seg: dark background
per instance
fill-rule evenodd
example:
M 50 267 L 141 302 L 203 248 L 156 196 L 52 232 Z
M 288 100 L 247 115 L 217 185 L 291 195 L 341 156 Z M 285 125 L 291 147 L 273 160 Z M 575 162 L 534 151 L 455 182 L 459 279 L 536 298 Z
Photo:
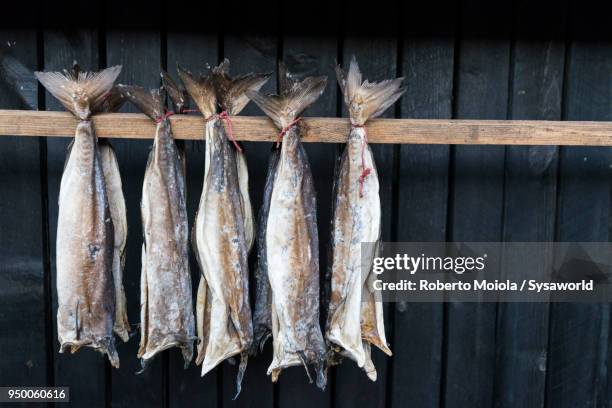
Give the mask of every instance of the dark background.
M 278 59 L 300 74 L 323 73 L 331 77 L 325 95 L 306 113 L 318 116 L 342 116 L 345 112 L 333 75 L 333 64 L 357 56 L 366 77 L 374 80 L 404 75 L 408 90 L 387 117 L 498 119 L 612 120 L 612 66 L 611 17 L 603 3 L 556 1 L 516 1 L 400 2 L 381 0 L 361 6 L 347 1 L 216 3 L 100 1 L 27 2 L 22 0 L 3 5 L 0 14 L 0 42 L 32 69 L 55 70 L 69 66 L 75 58 L 86 69 L 123 64 L 120 82 L 158 87 L 160 65 L 175 75 L 175 60 L 195 71 L 228 56 L 234 73 L 275 70 Z M 68 139 L 1 137 L 0 148 L 0 386 L 68 385 L 73 406 L 162 407 L 170 406 L 335 407 L 612 407 L 612 374 L 608 375 L 610 363 L 610 306 L 606 304 L 386 304 L 387 337 L 395 356 L 388 358 L 375 351 L 379 380 L 374 384 L 350 361 L 331 371 L 328 389 L 323 393 L 308 383 L 303 368 L 288 369 L 274 386 L 264 373 L 272 357 L 269 344 L 264 355 L 250 360 L 240 398 L 232 402 L 236 367 L 225 363 L 202 379 L 195 365 L 184 372 L 178 350 L 164 351 L 144 374 L 135 377 L 138 336 L 119 348 L 122 369 L 112 370 L 103 357 L 87 349 L 72 355 L 59 355 L 55 329 L 55 242 L 58 190 Z M 374 149 L 380 177 L 384 241 L 550 241 L 608 241 L 610 237 L 612 154 L 611 148 L 395 145 L 375 145 Z M 131 323 L 138 323 L 141 231 L 138 209 L 149 141 L 115 140 L 127 202 L 130 231 L 124 280 Z M 318 193 L 322 270 L 326 266 L 333 167 L 340 145 L 307 144 Z M 252 203 L 257 211 L 261 202 L 269 145 L 245 142 L 250 174 Z M 191 221 L 201 193 L 204 147 L 202 142 L 187 142 Z M 0 86 L 0 108 L 20 109 L 19 100 Z M 57 101 L 40 91 L 38 109 L 61 110 Z M 262 115 L 250 104 L 242 114 Z M 194 290 L 198 280 L 197 265 L 192 261 Z M 274 91 L 277 85 L 274 79 L 264 89 Z

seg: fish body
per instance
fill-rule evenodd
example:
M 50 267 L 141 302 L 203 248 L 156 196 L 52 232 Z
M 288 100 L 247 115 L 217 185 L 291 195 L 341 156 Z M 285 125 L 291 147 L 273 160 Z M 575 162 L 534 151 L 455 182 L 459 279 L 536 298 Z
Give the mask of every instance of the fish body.
M 281 66 L 281 94 L 266 96 L 254 91 L 247 92 L 248 96 L 268 115 L 284 136 L 278 159 L 271 158 L 265 196 L 263 215 L 265 223 L 265 246 L 260 243 L 259 254 L 256 311 L 258 343 L 265 341 L 267 330 L 271 329 L 273 338 L 273 359 L 267 373 L 276 381 L 283 369 L 294 366 L 303 365 L 312 382 L 309 366 L 315 365 L 317 387 L 325 388 L 326 381 L 324 364 L 326 349 L 319 322 L 319 261 L 316 204 L 316 194 L 308 159 L 300 140 L 297 122 L 301 113 L 320 96 L 325 87 L 326 77 L 308 77 L 301 81 L 294 78 Z M 269 290 L 263 279 L 267 276 L 269 283 Z
M 272 292 L 272 315 L 274 346 L 273 360 L 267 372 L 277 378 L 283 368 L 321 361 L 325 352 L 325 346 L 319 323 L 319 263 L 318 236 L 316 220 L 316 198 L 312 176 L 307 157 L 296 130 L 292 128 L 284 137 L 272 192 L 266 229 L 266 255 L 268 267 L 268 275 Z
M 372 271 L 373 261 L 378 252 L 381 230 L 381 211 L 378 176 L 371 149 L 367 144 L 366 121 L 381 114 L 399 98 L 403 92 L 400 79 L 378 83 L 362 82 L 357 62 L 353 56 L 347 76 L 338 66 L 338 78 L 349 112 L 352 128 L 334 182 L 332 237 L 331 279 L 326 329 L 326 338 L 333 352 L 328 358 L 328 364 L 335 364 L 337 359 L 332 355 L 337 354 L 351 358 L 363 369 L 373 382 L 378 376 L 371 357 L 371 345 L 375 345 L 387 355 L 391 355 L 385 336 L 383 309 L 380 294 L 373 290 L 372 283 L 375 277 Z
M 115 346 L 113 331 L 116 319 L 116 289 L 114 272 L 115 250 L 115 229 L 111 205 L 115 198 L 114 192 L 111 200 L 105 179 L 104 164 L 90 117 L 101 106 L 121 69 L 119 65 L 97 72 L 82 72 L 76 64 L 72 71 L 56 72 L 38 72 L 34 74 L 48 91 L 62 103 L 79 121 L 76 128 L 75 138 L 70 149 L 60 184 L 56 253 L 57 319 L 57 329 L 61 353 L 68 349 L 73 353 L 85 345 L 106 354 L 114 367 L 119 367 L 119 359 Z
M 203 188 L 193 232 L 192 241 L 202 274 L 198 290 L 196 306 L 197 326 L 199 342 L 196 362 L 202 365 L 203 376 L 224 360 L 240 353 L 240 363 L 237 376 L 237 396 L 241 389 L 241 383 L 246 367 L 253 340 L 253 329 L 249 293 L 248 253 L 253 245 L 255 228 L 248 189 L 248 169 L 242 149 L 233 138 L 231 116 L 238 114 L 249 101 L 245 94 L 246 90 L 258 90 L 268 79 L 270 75 L 258 74 L 248 74 L 232 78 L 229 74 L 229 62 L 227 58 L 207 76 L 197 78 L 179 67 L 179 75 L 187 91 L 195 101 L 206 122 L 205 132 L 206 146 Z M 216 114 L 217 104 L 223 112 Z
M 144 369 L 149 361 L 159 352 L 172 347 L 180 347 L 186 367 L 191 360 L 193 355 L 193 341 L 195 337 L 195 322 L 193 311 L 191 277 L 188 258 L 188 224 L 186 204 L 185 164 L 181 153 L 172 136 L 171 126 L 167 117 L 163 115 L 165 95 L 159 89 L 148 92 L 141 87 L 120 85 L 119 88 L 122 95 L 133 103 L 157 123 L 153 146 L 149 156 L 145 172 L 141 204 L 141 212 L 144 240 L 142 247 L 141 293 L 141 337 L 138 355 Z
M 130 327 L 127 312 L 126 297 L 123 285 L 123 272 L 125 261 L 125 248 L 128 230 L 126 208 L 118 162 L 114 151 L 111 145 L 106 141 L 101 141 L 99 144 L 100 155 L 105 182 L 111 217 L 114 229 L 114 245 L 112 266 L 116 306 L 115 311 L 114 332 L 126 343 L 129 339 Z
M 373 343 L 390 355 L 391 353 L 386 344 L 384 326 L 378 327 L 383 322 L 382 303 L 374 301 L 374 295 L 368 289 L 369 268 L 362 274 L 362 262 L 366 265 L 372 265 L 374 253 L 362 257 L 362 243 L 377 243 L 380 238 L 380 225 L 381 213 L 378 178 L 371 150 L 365 143 L 365 134 L 363 128 L 354 128 L 351 132 L 341 162 L 334 198 L 334 215 L 332 225 L 332 244 L 333 250 L 329 315 L 326 337 L 331 342 L 343 348 L 344 354 L 354 359 L 359 367 L 363 368 L 369 355 L 368 344 Z M 373 170 L 365 179 L 361 188 L 359 181 L 363 164 Z M 371 377 L 375 375 L 374 371 L 367 374 Z
M 234 149 L 227 141 L 222 123 L 216 120 L 208 123 L 206 127 L 206 165 L 203 190 L 194 230 L 195 245 L 204 277 L 199 292 L 199 298 L 204 297 L 206 306 L 199 311 L 209 310 L 208 315 L 199 315 L 199 322 L 207 321 L 207 331 L 202 330 L 202 335 L 207 338 L 199 349 L 198 360 L 202 362 L 202 376 L 208 372 L 223 360 L 247 350 L 251 346 L 252 336 L 251 312 L 249 302 L 247 246 L 243 220 L 243 210 Z
M 253 354 L 256 354 L 257 349 L 262 350 L 267 340 L 272 334 L 272 316 L 271 312 L 272 302 L 272 295 L 268 273 L 268 266 L 266 244 L 266 237 L 267 223 L 273 186 L 280 155 L 280 150 L 274 148 L 269 157 L 267 174 L 264 189 L 264 195 L 258 219 L 257 232 L 257 264 L 255 273 L 256 283 L 256 288 L 255 307 L 253 315 L 254 335 Z
M 77 126 L 75 140 L 63 173 L 60 188 L 56 254 L 58 303 L 57 322 L 57 330 L 62 352 L 69 348 L 73 352 L 82 346 L 92 347 L 107 354 L 113 366 L 119 367 L 119 360 L 115 347 L 113 332 L 115 313 L 115 295 L 113 278 L 114 230 L 100 156 L 91 121 L 81 121 Z
M 194 327 L 195 323 L 192 308 L 192 292 L 188 256 L 188 225 L 186 204 L 184 170 L 178 149 L 170 134 L 169 121 L 163 121 L 157 126 L 154 145 L 149 157 L 144 179 L 141 212 L 144 234 L 142 253 L 141 294 L 141 341 L 138 356 L 145 362 L 161 351 L 175 346 L 180 347 L 186 364 L 191 361 L 193 352 Z

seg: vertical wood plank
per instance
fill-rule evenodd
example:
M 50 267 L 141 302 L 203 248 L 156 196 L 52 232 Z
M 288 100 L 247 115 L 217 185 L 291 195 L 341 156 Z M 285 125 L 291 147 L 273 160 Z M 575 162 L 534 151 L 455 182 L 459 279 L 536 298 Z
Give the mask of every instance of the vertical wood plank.
M 536 5 L 522 0 L 517 6 L 516 15 L 515 43 L 513 56 L 510 119 L 527 119 L 560 120 L 564 65 L 565 6 L 558 2 L 540 2 Z M 543 303 L 501 303 L 498 308 L 496 359 L 495 406 L 502 407 L 524 406 L 543 406 L 545 397 L 546 362 L 547 357 L 549 304 Z M 558 160 L 558 150 L 555 146 L 543 147 L 521 147 L 513 146 L 506 149 L 506 169 L 504 211 L 504 241 L 553 241 L 556 210 L 556 180 Z M 529 269 L 531 279 L 537 279 L 538 269 L 536 265 Z
M 161 55 L 160 40 L 161 4 L 159 0 L 127 3 L 120 0 L 107 1 L 107 12 L 106 53 L 108 66 L 120 64 L 124 67 L 116 83 L 136 84 L 151 89 L 160 86 L 159 70 L 161 66 Z M 121 172 L 126 204 L 129 229 L 126 247 L 126 258 L 124 274 L 124 286 L 126 293 L 129 319 L 132 324 L 140 323 L 140 286 L 141 264 L 142 228 L 140 213 L 140 204 L 144 173 L 151 141 L 116 140 L 112 142 L 116 152 Z M 112 405 L 119 407 L 156 407 L 164 405 L 166 394 L 163 369 L 166 352 L 158 354 L 144 373 L 135 375 L 140 368 L 140 361 L 136 358 L 140 336 L 139 332 L 126 344 L 121 346 L 121 369 L 112 371 Z M 127 105 L 125 111 L 136 111 L 133 106 Z
M 455 112 L 457 118 L 504 119 L 507 115 L 509 55 L 512 10 L 509 2 L 502 5 L 478 0 L 462 2 L 460 29 L 461 38 L 458 49 L 455 88 L 456 99 Z M 446 371 L 444 400 L 447 407 L 490 407 L 493 402 L 493 392 L 495 359 L 496 303 L 447 303 Z M 500 241 L 502 237 L 502 218 L 504 163 L 504 147 L 464 146 L 454 148 L 453 184 L 450 207 L 450 240 L 455 241 Z M 495 33 L 495 38 L 485 38 L 486 33 Z
M 47 217 L 42 203 L 47 191 L 42 190 L 41 177 L 46 169 L 41 169 L 41 148 L 45 139 L 34 138 L 10 137 L 0 143 L 0 184 L 2 193 L 0 197 L 0 234 L 0 349 L 4 351 L 0 366 L 0 386 L 44 386 L 53 380 L 47 364 L 54 357 L 46 352 L 51 349 L 47 342 L 53 342 L 47 336 L 48 294 L 46 284 L 43 232 Z M 0 14 L 0 35 L 1 53 L 5 51 L 32 70 L 37 68 L 37 45 L 36 30 L 29 25 L 27 19 L 36 19 L 37 13 L 21 5 L 17 5 L 16 15 Z M 23 104 L 5 78 L 0 78 L 0 107 L 8 109 L 32 109 Z
M 423 4 L 417 9 L 410 8 L 401 13 L 407 32 L 403 33 L 402 74 L 406 79 L 407 93 L 401 104 L 401 116 L 405 118 L 450 118 L 452 114 L 454 37 L 455 29 L 455 9 L 439 10 L 435 4 Z M 394 355 L 391 361 L 392 398 L 392 406 L 402 406 L 407 400 L 420 407 L 440 407 L 440 389 L 442 378 L 443 304 L 395 303 L 393 349 Z M 403 145 L 399 147 L 398 204 L 397 235 L 394 240 L 420 242 L 433 241 L 443 242 L 446 238 L 446 229 L 450 146 L 416 145 Z M 435 25 L 428 24 L 435 20 Z
M 338 55 L 337 4 L 321 1 L 313 1 L 306 7 L 299 3 L 289 2 L 284 5 L 282 24 L 282 57 L 289 71 L 301 77 L 317 75 L 327 75 L 328 81 L 324 94 L 306 111 L 305 116 L 337 116 L 337 89 L 334 68 Z M 328 252 L 330 236 L 331 196 L 336 151 L 333 145 L 307 144 L 305 147 L 311 167 L 317 195 L 317 215 L 321 285 L 319 294 L 323 295 L 324 276 L 328 263 Z M 279 386 L 278 399 L 279 406 L 309 407 L 314 406 L 324 408 L 331 404 L 333 384 L 332 375 L 329 375 L 326 391 L 322 392 L 313 384 L 309 384 L 303 369 L 291 368 L 282 373 Z M 323 310 L 320 310 L 321 328 L 324 332 L 325 323 Z M 317 36 L 312 33 L 312 21 L 317 21 Z M 292 17 L 299 14 L 300 18 L 293 22 Z
M 264 8 L 261 3 L 251 2 L 241 6 L 240 13 L 231 16 L 231 26 L 221 28 L 228 33 L 223 37 L 223 56 L 230 59 L 232 73 L 263 72 L 276 72 L 278 45 L 278 24 L 277 17 L 278 5 L 274 3 Z M 242 392 L 236 401 L 230 402 L 235 394 L 235 379 L 237 368 L 225 362 L 220 366 L 222 375 L 221 398 L 223 405 L 230 404 L 234 407 L 272 407 L 274 403 L 274 389 L 270 377 L 266 375 L 267 369 L 272 360 L 271 341 L 269 341 L 263 354 L 250 359 L 243 381 Z M 250 196 L 255 216 L 260 209 L 263 196 L 263 191 L 271 145 L 260 143 L 244 143 L 244 149 L 248 163 Z M 250 253 L 249 271 L 251 280 L 250 293 L 254 294 L 254 282 L 255 250 Z M 262 115 L 261 111 L 252 102 L 240 114 L 247 115 Z M 277 87 L 274 74 L 269 82 L 262 88 L 262 92 L 275 92 Z M 279 382 L 283 382 L 283 373 Z M 251 301 L 255 300 L 253 294 Z
M 606 406 L 610 404 L 607 393 L 607 372 L 610 308 L 609 304 L 584 304 L 556 303 L 551 306 L 551 313 L 547 389 L 547 407 Z M 573 2 L 568 15 L 571 40 L 568 51 L 564 103 L 564 120 L 611 120 L 612 85 L 609 79 L 612 68 L 612 52 L 607 14 L 603 5 L 592 5 L 586 8 L 583 3 Z M 560 153 L 557 234 L 557 241 L 609 241 L 611 197 L 610 183 L 612 156 L 612 148 L 577 147 L 573 148 L 561 148 Z
M 368 11 L 367 25 L 354 25 L 355 21 L 365 21 L 361 10 L 354 7 L 344 6 L 343 21 L 345 28 L 343 54 L 343 66 L 347 68 L 353 54 L 357 58 L 363 77 L 375 81 L 397 77 L 397 20 L 388 16 L 397 12 L 397 6 L 394 1 L 382 1 Z M 353 360 L 347 359 L 336 368 L 334 404 L 338 407 L 349 407 L 361 404 L 374 407 L 385 407 L 386 400 L 387 365 L 389 358 L 376 348 L 372 346 L 372 358 L 377 370 L 377 382 L 369 380 L 362 369 L 358 368 Z M 371 145 L 379 179 L 379 191 L 381 203 L 381 241 L 391 240 L 391 220 L 393 204 L 394 160 L 394 145 Z M 391 322 L 389 318 L 390 305 L 384 305 L 385 331 L 390 334 Z M 381 117 L 395 117 L 395 109 L 391 107 Z M 347 108 L 342 100 L 342 116 L 348 116 Z M 391 349 L 396 350 L 392 343 Z
M 71 390 L 71 402 L 78 405 L 86 405 L 92 407 L 103 407 L 106 402 L 106 377 L 107 369 L 106 357 L 87 348 L 81 349 L 75 354 L 65 353 L 60 355 L 56 327 L 57 304 L 56 277 L 56 241 L 59 191 L 68 145 L 71 139 L 47 138 L 47 165 L 49 209 L 49 233 L 53 296 L 53 348 L 55 355 L 55 384 L 59 386 L 69 386 Z M 75 0 L 66 0 L 59 3 L 45 4 L 44 55 L 44 69 L 57 71 L 69 67 L 77 60 L 83 69 L 97 70 L 99 65 L 98 50 L 98 33 L 95 27 L 96 21 L 90 21 L 89 26 L 75 27 L 73 18 L 79 21 L 88 21 L 92 8 L 100 7 L 98 2 L 87 5 Z M 57 100 L 47 92 L 45 96 L 46 110 L 65 110 Z M 71 10 L 71 14 L 67 14 L 64 10 Z M 120 358 L 123 356 L 119 347 Z
M 215 4 L 202 4 L 190 6 L 190 13 L 185 13 L 178 22 L 168 10 L 171 5 L 165 4 L 165 16 L 167 28 L 167 70 L 174 79 L 179 82 L 176 67 L 177 62 L 194 73 L 204 71 L 205 63 L 216 64 L 218 59 L 218 46 L 217 25 L 215 19 L 207 19 L 208 24 L 200 30 L 203 15 L 216 12 Z M 168 395 L 170 407 L 196 406 L 201 407 L 216 407 L 220 397 L 217 393 L 218 379 L 218 369 L 200 378 L 201 367 L 191 364 L 187 370 L 183 370 L 183 359 L 179 349 L 170 349 L 168 376 Z M 192 229 L 201 194 L 204 170 L 204 141 L 185 141 L 187 169 L 187 196 L 188 218 Z M 194 299 L 195 301 L 200 277 L 200 271 L 192 249 L 190 247 L 190 263 Z

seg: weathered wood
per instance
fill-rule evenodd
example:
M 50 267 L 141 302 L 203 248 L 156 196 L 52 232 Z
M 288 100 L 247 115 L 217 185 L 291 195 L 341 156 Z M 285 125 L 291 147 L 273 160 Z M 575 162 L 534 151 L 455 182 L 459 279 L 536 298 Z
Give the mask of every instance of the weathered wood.
M 555 303 L 551 305 L 549 352 L 547 368 L 547 406 L 560 408 L 583 406 L 601 407 L 610 405 L 609 372 L 610 304 L 587 304 Z M 610 78 L 610 68 L 612 64 L 612 50 L 609 46 L 609 21 L 604 5 L 587 7 L 579 2 L 572 2 L 568 15 L 571 39 L 569 45 L 564 88 L 564 119 L 575 120 L 611 120 L 612 84 L 603 78 Z M 599 241 L 610 241 L 611 198 L 610 167 L 612 160 L 612 150 L 608 148 L 561 148 L 560 153 L 556 241 L 576 242 Z
M 45 141 L 35 138 L 28 140 L 16 137 L 10 137 L 0 143 L 0 185 L 2 189 L 0 196 L 0 286 L 0 349 L 3 353 L 0 369 L 0 386 L 38 386 L 51 385 L 53 381 L 53 349 L 56 344 L 49 334 L 48 308 L 52 305 L 46 303 L 48 296 L 47 276 L 44 265 L 49 259 L 45 259 L 43 234 L 47 217 L 43 204 L 46 193 L 43 189 L 41 183 L 41 151 Z M 26 19 L 36 18 L 37 12 L 23 4 L 16 15 L 3 13 L 0 17 L 0 52 L 7 51 L 30 69 L 37 68 L 35 32 L 20 28 L 15 30 L 6 26 L 17 16 L 22 25 Z M 0 107 L 21 106 L 20 98 L 6 82 L 6 78 L 0 77 Z M 36 107 L 36 93 L 33 102 Z
M 344 23 L 346 28 L 343 51 L 343 67 L 347 69 L 353 54 L 357 58 L 363 77 L 373 81 L 393 78 L 397 76 L 397 19 L 389 19 L 389 10 L 397 10 L 398 4 L 392 0 L 384 0 L 368 12 L 367 23 L 376 26 L 387 26 L 388 36 L 382 38 L 376 37 L 364 37 L 360 31 L 361 27 L 350 23 L 362 19 L 362 10 L 354 7 L 347 7 Z M 369 407 L 385 407 L 387 400 L 391 396 L 387 394 L 387 364 L 390 358 L 372 345 L 372 359 L 377 371 L 377 379 L 374 383 L 368 378 L 363 370 L 357 366 L 353 360 L 347 358 L 336 370 L 336 381 L 334 403 L 336 407 L 353 407 L 361 405 Z M 381 240 L 390 242 L 392 224 L 391 220 L 393 209 L 393 189 L 395 165 L 394 151 L 395 145 L 373 145 L 372 150 L 379 182 L 379 192 L 381 204 Z M 392 305 L 384 304 L 385 331 L 387 335 L 391 333 L 390 309 Z M 386 118 L 395 118 L 395 106 L 391 106 L 382 116 Z M 348 118 L 348 111 L 342 95 L 342 115 Z M 391 348 L 395 356 L 396 346 L 391 344 Z M 342 144 L 341 151 L 345 148 Z M 334 85 L 338 82 L 334 80 Z
M 189 13 L 181 13 L 180 19 L 173 18 L 173 14 L 168 9 L 166 14 L 167 32 L 167 70 L 175 81 L 180 84 L 177 74 L 176 62 L 193 73 L 203 71 L 205 63 L 214 64 L 218 61 L 218 42 L 216 18 L 206 18 L 206 32 L 185 31 L 185 28 L 200 27 L 204 15 L 214 15 L 217 11 L 217 2 L 190 4 Z M 183 358 L 178 348 L 169 349 L 168 386 L 168 407 L 184 407 L 188 406 L 207 407 L 217 407 L 221 397 L 218 393 L 219 377 L 219 370 L 210 371 L 205 377 L 201 377 L 201 367 L 191 363 L 187 370 L 183 369 Z M 195 222 L 195 216 L 199 203 L 202 189 L 204 170 L 204 140 L 191 140 L 178 142 L 184 144 L 187 166 L 186 180 L 188 217 L 191 229 Z M 201 274 L 190 243 L 190 265 L 192 280 L 194 305 Z M 166 2 L 167 9 L 173 7 Z
M 70 396 L 72 404 L 93 407 L 104 407 L 107 403 L 107 375 L 109 367 L 104 356 L 85 347 L 74 354 L 66 353 L 58 354 L 59 345 L 56 327 L 57 305 L 56 274 L 56 244 L 59 191 L 68 145 L 72 139 L 47 139 L 47 173 L 50 253 L 51 262 L 53 311 L 52 320 L 54 331 L 52 340 L 55 359 L 55 384 L 69 386 L 71 390 Z M 98 0 L 88 4 L 74 0 L 67 0 L 57 3 L 44 5 L 45 26 L 43 34 L 44 48 L 44 69 L 58 71 L 71 67 L 74 61 L 78 62 L 83 69 L 97 70 L 99 64 L 98 31 L 90 26 L 77 29 L 66 30 L 62 28 L 71 26 L 71 18 L 86 21 L 90 18 L 91 10 L 100 7 Z M 54 110 L 64 110 L 61 105 L 51 94 L 45 92 L 45 109 Z M 74 138 L 74 126 L 72 131 L 67 132 L 66 136 Z M 72 16 L 66 14 L 64 10 L 71 10 Z
M 451 118 L 452 112 L 455 11 L 452 7 L 441 10 L 436 3 L 421 3 L 417 10 L 410 6 L 401 15 L 406 18 L 405 26 L 421 30 L 429 29 L 439 37 L 432 38 L 404 35 L 402 66 L 408 92 L 402 101 L 401 116 L 405 118 Z M 442 304 L 400 303 L 395 305 L 392 345 L 394 356 L 390 359 L 392 388 L 392 406 L 402 406 L 409 400 L 413 406 L 432 408 L 441 406 L 441 384 L 442 380 L 444 320 Z M 398 160 L 396 234 L 391 241 L 408 242 L 446 241 L 447 225 L 448 176 L 450 156 L 450 146 L 416 145 L 401 145 Z M 436 25 L 423 27 L 432 15 L 436 15 Z
M 516 34 L 512 65 L 511 89 L 509 113 L 511 119 L 531 119 L 560 120 L 564 65 L 565 4 L 552 0 L 535 3 L 522 0 L 517 6 Z M 495 407 L 543 407 L 545 403 L 546 363 L 548 344 L 549 306 L 545 303 L 501 303 L 498 307 L 496 357 Z M 523 147 L 511 146 L 506 150 L 506 170 L 504 204 L 503 240 L 524 242 L 531 241 L 545 242 L 554 241 L 558 155 L 558 147 Z M 522 276 L 531 279 L 544 279 L 546 272 L 538 259 L 526 267 L 526 259 L 520 260 L 521 266 L 513 265 L 514 259 L 508 259 L 505 265 L 513 277 Z M 550 39 L 533 38 L 543 29 L 551 35 Z
M 504 145 L 553 145 L 576 146 L 612 146 L 612 124 L 608 121 L 564 121 L 524 120 L 400 119 L 372 119 L 367 126 L 369 143 L 406 144 Z M 68 112 L 41 112 L 10 110 L 0 110 L 0 136 L 28 136 L 73 137 L 76 121 Z M 97 136 L 101 138 L 134 139 L 152 139 L 155 127 L 154 123 L 143 115 L 134 113 L 97 114 L 93 118 Z M 303 142 L 344 143 L 350 130 L 348 119 L 338 118 L 308 118 L 301 119 Z M 235 116 L 232 121 L 235 138 L 240 141 L 259 142 L 275 142 L 278 132 L 267 118 L 250 116 Z M 176 139 L 202 140 L 204 131 L 204 119 L 195 115 L 175 115 L 170 118 Z
M 224 31 L 222 57 L 230 60 L 231 71 L 235 74 L 254 72 L 272 72 L 272 78 L 262 87 L 263 92 L 276 92 L 276 68 L 278 53 L 277 23 L 278 11 L 277 3 L 270 7 L 265 7 L 259 2 L 248 2 L 241 5 L 240 12 L 232 15 L 227 24 L 222 27 Z M 262 407 L 273 407 L 278 389 L 267 374 L 267 369 L 272 360 L 272 342 L 268 341 L 263 354 L 250 359 L 245 375 L 241 394 L 236 401 L 231 401 L 235 393 L 235 378 L 238 367 L 225 362 L 220 365 L 222 375 L 221 394 L 221 405 L 238 408 L 256 405 Z M 249 179 L 249 191 L 254 214 L 257 215 L 261 205 L 268 161 L 271 145 L 245 142 L 243 145 L 248 165 Z M 253 306 L 255 289 L 254 278 L 256 251 L 252 249 L 249 260 L 251 306 Z M 261 115 L 261 110 L 250 102 L 240 115 Z M 268 127 L 268 131 L 277 134 L 266 119 L 262 118 Z M 255 130 L 250 127 L 242 130 L 249 134 Z M 238 123 L 243 119 L 239 115 L 234 122 Z M 283 383 L 283 375 L 279 381 Z
M 305 112 L 305 116 L 326 116 L 333 117 L 337 115 L 337 87 L 333 68 L 338 56 L 338 39 L 333 28 L 337 25 L 337 5 L 323 0 L 315 0 L 306 7 L 297 2 L 288 2 L 284 4 L 282 21 L 293 21 L 282 26 L 282 58 L 289 71 L 299 77 L 327 75 L 327 85 L 324 94 Z M 310 163 L 317 196 L 317 216 L 319 247 L 320 282 L 321 296 L 323 296 L 324 279 L 328 261 L 330 234 L 331 200 L 331 184 L 333 176 L 336 152 L 332 147 L 319 144 L 307 144 L 305 148 Z M 285 371 L 281 376 L 278 395 L 278 403 L 280 407 L 290 405 L 296 408 L 316 406 L 322 408 L 329 407 L 332 403 L 334 384 L 333 368 L 328 375 L 328 386 L 324 392 L 320 392 L 313 384 L 309 384 L 303 369 L 292 368 Z M 303 34 L 315 18 L 321 35 L 315 38 Z M 321 327 L 323 333 L 325 326 L 323 310 L 320 309 Z M 293 15 L 300 15 L 299 19 L 291 20 Z M 304 396 L 298 399 L 296 395 Z
M 482 0 L 462 2 L 458 51 L 455 84 L 455 115 L 460 118 L 479 118 L 496 119 L 507 118 L 508 75 L 510 48 L 511 4 L 495 4 Z M 444 400 L 447 408 L 460 407 L 489 408 L 493 401 L 495 371 L 496 303 L 467 303 L 455 302 L 447 304 L 446 337 L 446 371 Z M 504 156 L 504 147 L 460 146 L 454 149 L 452 187 L 449 224 L 451 241 L 501 241 L 502 235 Z M 506 33 L 499 38 L 485 40 L 474 36 L 474 30 L 505 27 Z
M 128 343 L 120 346 L 121 368 L 112 370 L 112 405 L 118 407 L 158 407 L 164 404 L 167 393 L 165 378 L 167 366 L 167 351 L 158 354 L 142 374 L 135 375 L 142 365 L 136 356 L 140 339 L 139 326 L 135 326 L 140 322 L 140 300 L 141 254 L 143 238 L 140 208 L 144 173 L 151 144 L 151 140 L 132 141 L 118 140 L 113 142 L 119 164 L 127 208 L 128 234 L 125 252 L 124 286 L 126 294 L 129 321 L 138 332 Z M 107 21 L 109 25 L 106 29 L 106 53 L 108 66 L 120 64 L 124 67 L 116 83 L 136 84 L 147 88 L 160 87 L 161 46 L 159 26 L 161 19 L 161 0 L 131 2 L 127 3 L 119 0 L 106 1 Z M 121 110 L 129 112 L 137 112 L 132 105 L 128 104 Z M 151 131 L 147 133 L 151 138 L 155 131 Z

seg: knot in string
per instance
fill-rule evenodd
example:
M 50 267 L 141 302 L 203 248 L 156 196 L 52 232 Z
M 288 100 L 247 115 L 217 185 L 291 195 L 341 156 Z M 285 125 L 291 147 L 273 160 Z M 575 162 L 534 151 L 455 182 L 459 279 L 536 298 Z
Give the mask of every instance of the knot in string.
M 287 132 L 292 128 L 298 124 L 298 123 L 301 119 L 301 117 L 298 117 L 290 122 L 287 126 L 283 127 L 277 136 L 276 143 L 276 148 L 279 148 L 281 142 Z
M 204 119 L 206 123 L 214 119 L 219 119 L 225 121 L 227 125 L 227 133 L 231 141 L 234 145 L 237 150 L 242 153 L 242 149 L 235 139 L 233 133 L 233 129 L 232 122 L 229 115 L 227 111 L 224 111 L 218 114 L 214 114 Z
M 364 183 L 367 176 L 371 173 L 372 169 L 365 166 L 365 149 L 367 145 L 368 141 L 367 133 L 366 129 L 364 125 L 352 125 L 353 128 L 359 128 L 363 129 L 364 134 L 364 138 L 362 142 L 361 151 L 361 162 L 362 172 L 359 178 L 359 182 L 360 186 L 359 193 L 360 197 L 363 197 Z
M 171 111 L 165 111 L 163 115 L 160 116 L 155 119 L 155 123 L 159 123 L 167 119 L 171 116 L 175 114 L 175 112 Z

